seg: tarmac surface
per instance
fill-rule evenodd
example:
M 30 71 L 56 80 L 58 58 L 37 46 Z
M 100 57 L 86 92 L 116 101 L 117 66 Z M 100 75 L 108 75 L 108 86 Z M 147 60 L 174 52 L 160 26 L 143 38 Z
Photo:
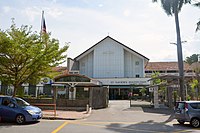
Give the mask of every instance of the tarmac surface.
M 60 110 L 56 110 L 56 115 L 55 115 L 53 110 L 44 110 L 42 111 L 43 113 L 43 118 L 41 119 L 50 119 L 54 120 L 52 119 L 59 120 L 77 120 L 84 119 L 90 116 L 91 112 L 93 111 L 89 110 L 91 111 L 72 111 Z M 132 111 L 130 110 L 134 111 L 138 111 L 143 109 L 141 107 L 143 107 L 143 106 L 147 108 L 144 108 L 143 111 L 148 110 L 149 112 L 153 111 L 155 113 L 167 112 L 170 113 L 172 112 L 170 111 L 165 107 L 162 107 L 158 109 L 154 109 L 150 103 L 151 102 L 139 101 L 132 101 L 130 106 L 131 107 L 125 110 L 129 111 L 127 110 Z

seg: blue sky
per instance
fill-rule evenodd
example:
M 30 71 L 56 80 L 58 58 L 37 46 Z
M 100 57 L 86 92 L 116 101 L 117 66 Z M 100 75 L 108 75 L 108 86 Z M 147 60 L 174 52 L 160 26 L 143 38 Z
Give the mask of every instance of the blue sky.
M 169 43 L 172 42 L 176 42 L 176 35 L 174 17 L 167 16 L 158 3 L 152 3 L 152 0 L 15 0 L 3 1 L 0 1 L 0 29 L 4 30 L 9 28 L 11 23 L 11 18 L 15 18 L 16 26 L 27 25 L 31 25 L 34 31 L 40 32 L 42 10 L 45 10 L 45 16 L 47 31 L 51 33 L 51 37 L 59 39 L 61 48 L 66 42 L 69 42 L 69 48 L 67 52 L 68 57 L 74 58 L 108 35 L 122 43 L 147 57 L 152 61 L 177 61 L 176 46 Z M 193 7 L 190 5 L 185 5 L 179 15 L 182 40 L 188 42 L 183 44 L 183 54 L 184 58 L 193 54 L 200 54 L 200 32 L 195 33 L 196 24 L 200 17 L 200 8 Z

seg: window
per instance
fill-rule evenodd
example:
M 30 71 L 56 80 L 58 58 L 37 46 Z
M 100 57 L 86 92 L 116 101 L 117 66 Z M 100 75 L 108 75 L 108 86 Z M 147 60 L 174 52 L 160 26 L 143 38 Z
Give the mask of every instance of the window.
M 139 61 L 137 61 L 136 60 L 135 65 L 139 65 Z
M 178 73 L 178 71 L 174 70 L 167 70 L 167 73 Z
M 165 71 L 161 71 L 163 70 L 159 71 L 159 73 L 165 73 Z
M 7 106 L 9 106 L 7 105 L 11 103 L 10 99 L 6 98 L 4 98 L 2 104 L 2 105 Z
M 136 78 L 139 78 L 140 77 L 139 74 L 136 74 Z
M 200 109 L 200 103 L 191 103 L 190 106 L 194 109 Z
M 145 73 L 152 73 L 152 71 L 145 71 Z
M 180 109 L 184 109 L 185 107 L 185 103 L 177 103 L 177 108 Z

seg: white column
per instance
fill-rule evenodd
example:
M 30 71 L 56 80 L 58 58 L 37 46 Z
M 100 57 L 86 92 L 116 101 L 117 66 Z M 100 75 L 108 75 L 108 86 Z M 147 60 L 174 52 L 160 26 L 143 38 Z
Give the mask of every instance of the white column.
M 158 86 L 154 87 L 154 108 L 159 108 L 158 97 Z
M 75 100 L 76 98 L 76 88 L 74 87 L 70 87 L 69 90 L 69 100 Z
M 38 95 L 38 86 L 36 86 L 35 96 L 37 99 Z

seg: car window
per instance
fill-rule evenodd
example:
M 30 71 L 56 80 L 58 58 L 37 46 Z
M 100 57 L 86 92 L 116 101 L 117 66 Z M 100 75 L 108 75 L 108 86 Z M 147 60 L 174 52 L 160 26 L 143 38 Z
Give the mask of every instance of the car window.
M 0 97 L 0 105 L 2 105 L 2 97 Z
M 27 106 L 31 105 L 22 99 L 18 98 L 14 98 L 14 99 L 18 105 L 18 106 L 25 107 L 23 106 Z
M 200 103 L 191 103 L 190 106 L 194 109 L 200 109 Z
M 4 99 L 3 97 L 2 104 L 2 105 L 7 106 L 11 103 L 11 100 L 9 98 L 5 97 Z
M 179 109 L 184 109 L 185 107 L 185 103 L 176 103 L 178 104 L 177 107 Z

